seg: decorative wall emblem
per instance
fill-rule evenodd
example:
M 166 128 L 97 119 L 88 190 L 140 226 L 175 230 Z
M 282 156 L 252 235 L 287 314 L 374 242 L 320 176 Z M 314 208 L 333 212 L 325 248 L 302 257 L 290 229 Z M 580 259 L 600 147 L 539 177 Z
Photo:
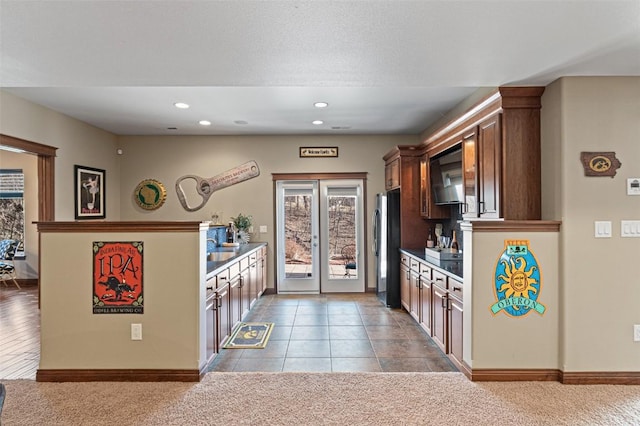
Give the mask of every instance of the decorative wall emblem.
M 260 172 L 258 165 L 254 160 L 248 162 L 219 174 L 211 178 L 205 178 L 195 175 L 186 175 L 177 179 L 175 186 L 179 201 L 185 210 L 191 212 L 201 209 L 215 191 L 228 187 L 255 177 L 259 176 Z M 195 191 L 201 197 L 200 204 L 194 206 L 189 203 L 188 198 L 182 186 L 186 182 L 195 183 Z
M 110 313 L 143 314 L 143 242 L 93 242 L 93 314 L 99 314 Z
M 537 301 L 542 287 L 542 275 L 537 261 L 534 254 L 530 249 L 528 240 L 505 240 L 505 248 L 496 264 L 494 290 L 497 301 L 490 308 L 494 316 L 502 311 L 512 317 L 521 317 L 527 315 L 533 310 L 543 315 L 547 307 Z
M 615 152 L 581 152 L 581 161 L 583 165 L 585 176 L 606 176 L 615 177 L 617 169 L 621 167 L 621 163 L 615 156 Z
M 166 190 L 162 183 L 154 179 L 145 179 L 138 184 L 134 191 L 134 198 L 138 206 L 146 210 L 154 210 L 162 206 L 166 199 Z

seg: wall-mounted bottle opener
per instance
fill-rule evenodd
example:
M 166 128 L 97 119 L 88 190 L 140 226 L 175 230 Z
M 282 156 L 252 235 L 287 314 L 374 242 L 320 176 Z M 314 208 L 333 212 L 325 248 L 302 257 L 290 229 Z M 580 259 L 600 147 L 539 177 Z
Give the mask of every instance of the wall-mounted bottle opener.
M 221 173 L 211 178 L 204 178 L 194 175 L 185 175 L 177 179 L 175 186 L 179 201 L 185 210 L 190 212 L 199 210 L 205 205 L 212 194 L 216 191 L 252 178 L 259 176 L 260 172 L 257 163 L 253 160 Z M 202 202 L 197 206 L 193 207 L 188 204 L 184 191 L 181 185 L 184 180 L 194 180 L 196 184 L 196 191 L 202 198 Z

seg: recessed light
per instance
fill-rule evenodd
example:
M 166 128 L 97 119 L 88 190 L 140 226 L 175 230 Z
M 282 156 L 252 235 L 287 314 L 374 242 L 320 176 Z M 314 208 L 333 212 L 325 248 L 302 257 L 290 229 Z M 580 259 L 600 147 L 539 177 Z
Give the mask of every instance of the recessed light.
M 207 126 L 211 125 L 211 122 L 207 120 L 201 120 L 200 119 L 199 124 L 203 126 Z
M 328 107 L 329 104 L 326 102 L 315 102 L 314 105 L 317 108 L 324 108 Z
M 174 106 L 180 109 L 186 109 L 190 107 L 188 104 L 181 102 L 178 102 L 174 103 Z
M 322 125 L 324 122 L 321 120 L 314 120 L 312 123 L 312 124 L 317 125 Z

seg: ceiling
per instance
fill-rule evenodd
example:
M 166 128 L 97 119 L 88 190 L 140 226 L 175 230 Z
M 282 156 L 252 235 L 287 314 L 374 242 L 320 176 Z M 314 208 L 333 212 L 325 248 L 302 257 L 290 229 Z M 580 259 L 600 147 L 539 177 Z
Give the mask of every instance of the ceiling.
M 561 76 L 590 75 L 640 75 L 640 1 L 427 1 L 186 1 L 46 1 L 0 1 L 0 85 L 1 89 L 119 135 L 348 134 L 418 134 L 479 88 L 506 85 L 546 85 Z M 326 109 L 313 108 L 316 100 L 330 103 Z M 191 108 L 176 109 L 174 102 L 187 102 Z M 212 121 L 210 127 L 197 124 L 202 119 Z M 322 119 L 321 126 L 310 123 Z

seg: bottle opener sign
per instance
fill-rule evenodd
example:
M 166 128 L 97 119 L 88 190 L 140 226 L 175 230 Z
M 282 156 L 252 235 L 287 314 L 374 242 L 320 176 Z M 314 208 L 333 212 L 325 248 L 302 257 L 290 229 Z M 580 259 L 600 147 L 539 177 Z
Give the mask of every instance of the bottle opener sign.
M 175 186 L 179 201 L 185 210 L 191 212 L 201 209 L 207 202 L 210 197 L 214 192 L 227 187 L 247 180 L 259 176 L 260 172 L 257 163 L 253 160 L 221 173 L 211 178 L 204 178 L 194 175 L 186 175 L 177 179 Z M 190 207 L 182 185 L 185 180 L 191 180 L 195 181 L 195 189 L 202 199 L 200 205 Z

